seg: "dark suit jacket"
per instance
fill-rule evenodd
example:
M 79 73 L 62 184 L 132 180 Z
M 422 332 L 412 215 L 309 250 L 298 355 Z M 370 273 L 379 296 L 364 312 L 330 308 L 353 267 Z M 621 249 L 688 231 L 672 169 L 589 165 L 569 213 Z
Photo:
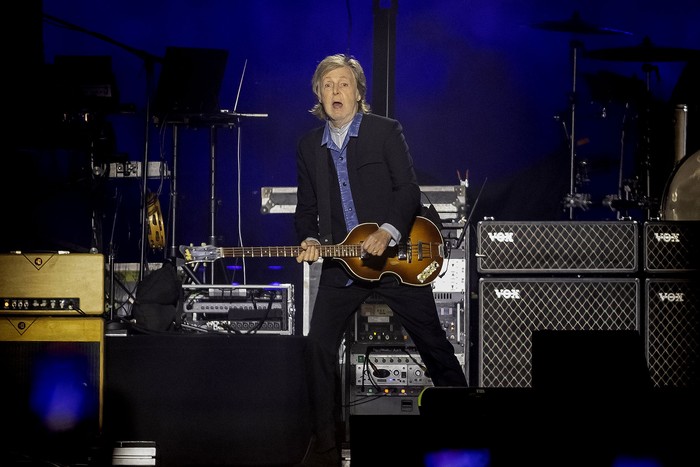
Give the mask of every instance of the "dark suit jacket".
M 413 166 L 413 162 L 399 122 L 395 120 L 372 114 L 364 114 L 357 137 L 351 137 L 348 144 L 347 159 L 349 178 L 359 223 L 389 223 L 398 229 L 402 237 L 406 238 L 414 219 L 420 208 L 421 196 Z M 295 214 L 295 226 L 299 242 L 309 237 L 320 238 L 328 232 L 319 232 L 319 199 L 326 196 L 330 201 L 330 218 L 326 223 L 332 230 L 332 244 L 342 243 L 347 234 L 344 220 L 337 176 L 329 150 L 320 144 L 325 127 L 321 126 L 310 131 L 300 139 L 297 150 L 297 202 Z M 337 261 L 324 261 L 324 270 L 321 281 L 327 283 L 333 275 L 333 282 L 347 282 L 347 274 L 340 277 Z M 319 183 L 319 173 L 327 179 L 327 183 Z M 328 188 L 325 193 L 320 191 L 324 185 Z M 338 270 L 332 273 L 329 268 Z

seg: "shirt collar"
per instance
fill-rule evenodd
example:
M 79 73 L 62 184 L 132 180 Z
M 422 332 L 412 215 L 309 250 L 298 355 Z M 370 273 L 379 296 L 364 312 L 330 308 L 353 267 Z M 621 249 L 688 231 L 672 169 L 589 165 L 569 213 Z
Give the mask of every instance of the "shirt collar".
M 348 126 L 347 131 L 350 137 L 357 137 L 359 133 L 359 127 L 363 117 L 363 113 L 357 112 L 350 123 L 348 123 L 349 127 Z M 330 121 L 326 120 L 326 122 L 321 142 L 321 145 L 328 145 L 331 141 L 331 126 Z M 339 130 L 341 131 L 345 130 L 345 126 Z

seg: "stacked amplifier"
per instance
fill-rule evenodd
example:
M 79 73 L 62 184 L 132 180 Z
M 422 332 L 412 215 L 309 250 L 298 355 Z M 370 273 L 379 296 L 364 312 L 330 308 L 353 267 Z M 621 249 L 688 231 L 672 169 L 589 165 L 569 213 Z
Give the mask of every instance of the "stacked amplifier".
M 638 271 L 638 224 L 634 222 L 513 222 L 483 221 L 477 225 L 476 264 L 479 277 L 479 316 L 478 385 L 484 387 L 532 387 L 532 336 L 535 331 L 641 330 L 639 278 L 629 276 Z
M 0 374 L 3 382 L 0 386 L 0 399 L 6 402 L 2 415 L 3 424 L 8 429 L 0 441 L 0 452 L 13 454 L 15 458 L 42 459 L 68 464 L 84 462 L 90 448 L 102 429 L 104 362 L 104 256 L 97 254 L 58 252 L 16 253 L 0 254 Z
M 484 387 L 532 387 L 532 336 L 538 331 L 635 331 L 644 335 L 646 357 L 652 382 L 656 386 L 672 386 L 694 384 L 697 380 L 698 334 L 697 275 L 697 248 L 690 239 L 697 238 L 697 223 L 646 223 L 643 234 L 636 221 L 611 221 L 589 222 L 577 221 L 521 222 L 481 221 L 477 228 L 476 267 L 479 274 L 478 385 Z M 639 257 L 644 259 L 644 269 L 639 266 Z
M 644 254 L 644 263 L 645 339 L 648 365 L 652 382 L 656 387 L 700 387 L 700 221 L 655 221 L 645 223 L 643 236 Z

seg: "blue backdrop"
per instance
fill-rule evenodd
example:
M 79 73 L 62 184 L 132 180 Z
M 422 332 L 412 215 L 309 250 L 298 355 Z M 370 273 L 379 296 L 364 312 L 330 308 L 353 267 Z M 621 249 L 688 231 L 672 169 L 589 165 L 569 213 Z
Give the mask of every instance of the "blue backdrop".
M 640 45 L 647 36 L 657 47 L 693 49 L 700 48 L 700 4 L 694 0 L 672 2 L 515 0 L 376 1 L 186 0 L 119 1 L 45 0 L 26 8 L 22 35 L 10 48 L 35 56 L 49 68 L 61 56 L 109 56 L 119 94 L 119 108 L 105 113 L 116 158 L 139 162 L 147 151 L 148 160 L 173 162 L 173 128 L 152 123 L 145 106 L 153 96 L 167 46 L 226 49 L 228 57 L 219 99 L 220 107 L 244 113 L 267 114 L 265 118 L 243 118 L 233 126 L 217 128 L 215 138 L 215 184 L 211 185 L 212 140 L 209 127 L 178 128 L 175 244 L 209 243 L 212 230 L 220 246 L 296 245 L 291 214 L 262 214 L 260 187 L 295 185 L 295 149 L 298 136 L 319 123 L 308 111 L 315 101 L 309 82 L 317 62 L 327 55 L 339 52 L 352 54 L 363 63 L 370 84 L 369 103 L 376 91 L 372 67 L 378 59 L 373 48 L 378 39 L 374 21 L 376 12 L 396 9 L 394 117 L 402 121 L 421 185 L 458 185 L 468 172 L 468 203 L 473 206 L 483 186 L 472 221 L 488 216 L 501 220 L 568 219 L 571 213 L 563 203 L 570 186 L 570 153 L 566 140 L 571 128 L 571 101 L 575 102 L 576 167 L 582 162 L 584 183 L 577 192 L 591 194 L 591 204 L 572 210 L 576 219 L 616 219 L 621 213 L 603 205 L 605 196 L 619 194 L 621 180 L 635 177 L 642 153 L 637 147 L 643 110 L 652 107 L 656 134 L 653 156 L 658 162 L 653 195 L 658 197 L 673 164 L 673 94 L 687 61 L 657 58 L 649 72 L 631 55 L 592 59 L 586 52 Z M 84 174 L 85 160 L 64 146 L 51 118 L 39 118 L 22 141 L 22 159 L 9 161 L 20 176 L 32 181 L 30 201 L 37 206 L 29 235 L 19 228 L 7 248 L 89 248 L 95 236 L 91 211 L 98 209 L 102 232 L 98 250 L 114 246 L 117 263 L 139 260 L 140 180 L 106 177 L 86 189 L 72 190 L 75 174 Z M 249 283 L 298 282 L 302 269 L 293 259 L 247 261 L 247 276 L 238 275 L 230 280 Z M 587 25 L 618 30 L 624 34 L 579 33 L 554 30 L 545 22 L 566 23 L 576 11 Z M 150 179 L 148 189 L 160 197 L 170 246 L 171 180 Z M 3 202 L 13 206 L 23 191 L 14 187 Z M 637 89 L 648 87 L 653 105 L 645 106 Z M 168 254 L 168 250 L 147 252 L 152 262 Z M 36 178 L 49 182 L 37 194 Z M 572 54 L 578 57 L 574 74 Z

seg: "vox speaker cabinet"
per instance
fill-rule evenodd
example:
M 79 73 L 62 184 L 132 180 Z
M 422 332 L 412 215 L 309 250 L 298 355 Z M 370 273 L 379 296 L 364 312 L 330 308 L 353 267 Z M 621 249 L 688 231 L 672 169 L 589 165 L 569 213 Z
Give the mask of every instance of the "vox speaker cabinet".
M 17 254 L 0 254 L 0 315 L 97 315 L 102 316 L 105 310 L 104 283 L 104 256 L 100 254 L 68 253 L 17 253 Z
M 651 273 L 670 273 L 700 271 L 700 221 L 655 221 L 644 224 L 644 271 Z
M 646 309 L 645 341 L 648 363 L 652 384 L 657 387 L 700 388 L 700 279 L 696 276 L 692 278 L 675 279 L 665 278 L 648 278 L 645 283 Z
M 639 278 L 481 278 L 479 282 L 478 383 L 479 387 L 532 387 L 532 335 L 534 331 L 547 330 L 574 331 L 597 330 L 640 330 L 640 291 Z
M 485 274 L 524 273 L 632 273 L 638 270 L 638 224 L 634 221 L 605 221 L 597 222 L 575 221 L 515 222 L 489 221 L 480 221 L 477 226 L 477 244 L 476 257 L 477 272 Z
M 2 316 L 0 320 L 0 373 L 2 380 L 0 387 L 0 399 L 4 402 L 0 418 L 5 429 L 0 441 L 0 454 L 9 452 L 22 453 L 28 459 L 49 459 L 62 465 L 85 460 L 84 456 L 93 447 L 102 428 L 104 320 L 100 317 Z

